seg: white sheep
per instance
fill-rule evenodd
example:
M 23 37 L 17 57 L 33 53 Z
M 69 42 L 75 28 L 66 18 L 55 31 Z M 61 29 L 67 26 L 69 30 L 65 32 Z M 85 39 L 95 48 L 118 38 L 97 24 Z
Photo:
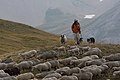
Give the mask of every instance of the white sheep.
M 80 73 L 78 74 L 74 73 L 73 76 L 75 76 L 79 79 L 77 80 L 92 80 L 93 74 L 90 72 L 82 72 L 84 73 Z
M 119 71 L 120 69 L 120 67 L 113 67 L 112 69 L 115 71 Z
M 102 63 L 108 66 L 110 68 L 115 67 L 119 67 L 120 65 L 120 61 L 110 61 L 108 62 Z
M 58 53 L 56 51 L 50 50 L 52 51 L 44 52 L 36 57 L 37 59 L 41 59 L 45 60 L 50 59 L 58 58 Z
M 31 69 L 33 64 L 33 62 L 31 61 L 23 61 L 18 64 L 15 64 L 15 67 L 19 68 L 21 70 L 27 69 Z
M 104 59 L 93 59 L 95 60 L 86 61 L 86 66 L 95 65 L 99 66 L 106 62 L 106 60 Z
M 97 55 L 91 55 L 90 57 L 93 59 L 99 59 L 99 56 Z
M 61 35 L 59 41 L 60 39 L 60 44 L 63 45 L 65 45 L 67 43 L 67 39 L 66 35 Z
M 44 70 L 47 71 L 47 70 L 51 70 L 51 64 L 48 62 L 44 62 L 46 63 L 41 63 L 34 66 L 32 66 L 32 71 L 38 70 L 40 72 Z
M 54 69 L 60 68 L 60 64 L 58 60 L 53 60 L 48 62 L 51 64 L 51 68 L 56 68 Z
M 120 61 L 120 53 L 115 53 L 117 54 L 112 54 L 108 56 L 104 56 L 105 59 L 111 61 Z
M 33 66 L 39 64 L 41 61 L 38 59 L 33 59 L 35 60 L 31 60 L 33 64 Z
M 57 68 L 56 72 L 61 74 L 62 75 L 70 75 L 72 73 L 70 71 L 72 70 L 68 67 L 63 67 L 58 69 Z
M 0 70 L 0 73 L 5 73 L 4 70 Z
M 80 63 L 91 60 L 93 59 L 89 56 L 85 56 L 87 57 L 84 57 L 80 59 L 75 60 L 71 60 L 70 65 L 78 66 Z
M 18 63 L 14 62 L 10 62 L 12 63 L 7 63 L 7 68 L 12 68 Z
M 17 80 L 17 78 L 13 76 L 8 76 L 10 77 L 4 77 L 1 79 L 6 80 Z
M 7 68 L 7 64 L 5 63 L 0 63 L 0 70 L 5 70 Z
M 62 65 L 67 66 L 71 64 L 69 63 L 73 60 L 77 60 L 78 58 L 73 56 L 73 57 L 66 58 L 64 59 L 60 59 L 58 60 L 60 64 L 64 64 Z
M 102 70 L 102 72 L 106 71 L 109 67 L 106 65 L 103 64 L 97 67 Z
M 55 47 L 54 50 L 58 50 L 60 53 L 60 51 L 64 51 L 66 54 L 66 50 L 65 46 L 61 46 L 59 47 Z
M 102 70 L 100 68 L 99 69 L 97 65 L 90 65 L 92 66 L 87 66 L 81 69 L 82 72 L 91 72 L 94 76 L 99 75 L 101 74 Z
M 85 47 L 79 47 L 82 54 L 90 50 L 92 48 L 88 46 Z
M 68 50 L 68 54 L 71 55 L 80 55 L 81 53 L 80 54 L 80 49 L 78 47 Z
M 25 80 L 34 79 L 34 74 L 30 72 L 26 73 L 24 73 L 19 75 L 15 78 L 17 78 L 17 80 Z
M 73 46 L 67 45 L 67 46 L 69 50 L 72 49 L 77 48 L 79 47 L 75 45 Z
M 27 59 L 34 57 L 37 53 L 37 50 L 30 50 L 30 51 L 18 54 L 22 57 L 22 58 L 26 60 Z
M 58 80 L 77 80 L 79 79 L 75 76 L 63 76 Z
M 114 71 L 113 74 L 113 76 L 118 77 L 116 76 L 120 77 L 120 71 Z
M 11 76 L 7 73 L 0 73 L 0 78 L 7 77 Z
M 81 71 L 79 67 L 73 67 L 75 68 L 71 68 L 70 72 L 71 74 L 76 73 L 81 73 Z
M 51 74 L 57 72 L 55 71 L 49 71 L 45 72 L 42 72 L 35 75 L 37 79 L 38 78 L 44 78 L 46 75 Z
M 93 48 L 83 54 L 83 56 L 87 56 L 94 55 L 98 55 L 101 59 L 102 55 L 102 51 L 98 48 Z
M 44 78 L 56 77 L 57 79 L 61 78 L 61 74 L 57 73 L 53 73 L 46 75 Z
M 55 77 L 50 77 L 52 78 L 44 78 L 41 80 L 59 80 Z

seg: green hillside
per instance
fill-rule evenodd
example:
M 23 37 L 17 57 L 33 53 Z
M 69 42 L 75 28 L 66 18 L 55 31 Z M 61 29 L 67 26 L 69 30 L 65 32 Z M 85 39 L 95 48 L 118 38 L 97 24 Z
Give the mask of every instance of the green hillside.
M 9 21 L 3 20 L 0 19 L 0 56 L 4 56 L 1 54 L 5 54 L 5 55 L 13 53 L 20 51 L 24 51 L 34 49 L 44 49 L 51 48 L 57 45 L 59 45 L 59 36 L 51 34 L 48 33 L 34 28 L 30 26 L 23 24 Z M 98 47 L 104 52 L 104 56 L 105 55 L 113 53 L 117 53 L 120 52 L 120 45 L 108 44 L 96 44 L 94 45 L 89 45 L 89 46 L 94 47 Z M 70 40 L 69 39 L 68 44 L 74 44 L 74 42 Z M 88 44 L 84 43 L 83 42 L 82 46 L 88 46 Z
M 34 28 L 30 26 L 19 23 L 11 22 L 12 21 L 1 20 L 0 18 L 0 55 L 4 54 L 5 53 L 12 53 L 16 51 L 25 50 L 40 48 L 43 48 L 52 46 L 57 44 L 58 38 L 56 35 L 50 34 L 40 30 Z

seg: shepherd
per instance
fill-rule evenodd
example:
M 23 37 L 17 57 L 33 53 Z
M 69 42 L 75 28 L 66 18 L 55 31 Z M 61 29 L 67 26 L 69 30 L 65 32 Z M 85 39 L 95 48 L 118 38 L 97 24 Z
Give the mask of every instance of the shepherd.
M 74 22 L 71 27 L 72 31 L 74 36 L 75 44 L 79 45 L 80 43 L 80 36 L 81 32 L 80 27 L 80 22 L 79 24 L 78 20 L 74 20 Z

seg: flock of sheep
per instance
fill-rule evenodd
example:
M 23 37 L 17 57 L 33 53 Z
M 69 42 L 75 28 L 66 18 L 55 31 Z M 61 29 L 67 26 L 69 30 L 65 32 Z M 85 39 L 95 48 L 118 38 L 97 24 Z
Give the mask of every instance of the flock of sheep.
M 53 48 L 53 50 L 43 52 L 41 51 L 35 50 L 31 50 L 27 52 L 19 53 L 18 54 L 22 59 L 19 63 L 15 62 L 12 58 L 8 58 L 4 60 L 0 60 L 0 80 L 93 80 L 94 77 L 99 76 L 102 74 L 104 74 L 107 70 L 111 69 L 113 74 L 112 76 L 118 78 L 116 77 L 120 77 L 120 53 L 112 54 L 108 56 L 104 56 L 102 55 L 102 51 L 98 48 L 92 48 L 88 46 L 86 47 L 75 46 L 77 45 L 73 46 L 66 46 L 57 47 Z M 105 80 L 110 80 L 109 78 Z M 63 56 L 68 55 L 65 57 Z M 35 59 L 32 59 L 33 58 Z M 25 71 L 27 72 L 24 72 Z

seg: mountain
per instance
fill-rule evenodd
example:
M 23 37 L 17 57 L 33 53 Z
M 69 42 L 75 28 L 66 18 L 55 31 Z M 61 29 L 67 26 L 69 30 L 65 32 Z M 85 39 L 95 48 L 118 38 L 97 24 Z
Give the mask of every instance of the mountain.
M 44 24 L 41 24 L 43 25 L 36 27 L 39 29 L 41 29 L 48 32 L 55 34 L 65 34 L 69 37 L 71 37 L 69 38 L 73 37 L 73 35 L 71 31 L 71 26 L 74 20 L 75 19 L 76 19 L 80 20 L 81 26 L 84 26 L 93 21 L 95 19 L 90 20 L 92 19 L 82 19 L 83 16 L 79 17 L 81 16 L 78 17 L 78 16 L 65 13 L 59 9 L 58 8 L 52 9 L 50 9 L 50 8 L 46 11 Z M 84 27 L 81 28 L 83 29 L 86 27 L 82 28 Z
M 51 34 L 48 33 L 37 29 L 27 25 L 19 23 L 9 21 L 0 19 L 0 57 L 2 54 L 13 53 L 17 51 L 26 50 L 35 49 L 49 47 L 52 45 L 53 47 L 53 45 L 57 45 L 59 37 L 58 39 L 58 36 Z
M 12 1 L 6 0 L 0 0 L 0 17 L 1 19 L 5 19 L 13 21 L 15 21 L 27 24 L 29 25 L 38 26 L 42 24 L 44 24 L 45 16 L 46 11 L 50 8 L 50 9 L 54 9 L 57 8 L 61 10 L 62 12 L 67 13 L 73 15 L 77 15 L 75 16 L 81 17 L 81 14 L 84 18 L 84 15 L 93 14 L 95 14 L 97 16 L 101 15 L 103 13 L 112 7 L 113 7 L 113 5 L 117 2 L 119 1 L 117 0 L 104 0 L 101 2 L 98 0 L 61 0 L 63 1 L 59 0 L 10 0 Z
M 82 32 L 85 30 L 87 25 L 91 22 L 95 20 L 95 18 L 96 18 L 112 7 L 113 7 L 118 0 L 114 1 L 110 0 L 107 0 L 100 2 L 96 0 L 92 0 L 91 2 L 88 0 L 70 0 L 72 1 L 70 2 L 67 0 L 66 1 L 66 6 L 65 4 L 64 2 L 58 2 L 60 3 L 52 2 L 53 6 L 47 9 L 45 13 L 45 19 L 43 24 L 39 26 L 36 27 L 39 29 L 41 29 L 48 32 L 55 34 L 66 34 L 68 37 L 73 38 L 73 35 L 71 31 L 71 26 L 74 20 L 74 19 L 78 19 L 81 25 L 81 28 Z M 94 15 L 96 16 L 91 19 L 85 19 L 84 16 L 89 14 Z M 64 4 L 62 7 L 61 4 Z M 105 3 L 110 3 L 108 4 L 107 4 Z M 68 6 L 69 4 L 69 7 L 66 7 Z M 108 5 L 110 4 L 111 4 L 112 5 Z
M 120 36 L 119 31 L 120 33 L 120 26 L 119 28 L 120 24 L 120 16 L 119 18 L 120 12 L 120 0 L 115 6 L 106 12 L 96 19 L 86 26 L 87 28 L 83 31 L 83 35 L 84 33 L 85 37 L 94 36 L 97 40 L 110 43 L 119 43 L 120 45 Z

